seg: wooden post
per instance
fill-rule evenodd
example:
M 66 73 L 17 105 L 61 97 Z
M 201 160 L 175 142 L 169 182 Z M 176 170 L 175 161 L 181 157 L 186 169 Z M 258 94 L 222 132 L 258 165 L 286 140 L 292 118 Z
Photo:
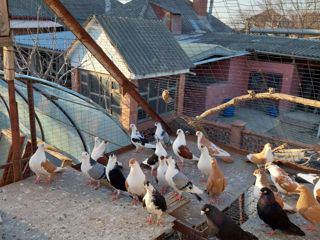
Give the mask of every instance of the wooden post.
M 71 14 L 64 6 L 59 0 L 43 0 L 46 4 L 54 13 L 68 28 L 76 37 L 88 50 L 96 59 L 110 74 L 115 80 L 119 83 L 123 90 L 123 95 L 126 93 L 130 94 L 134 99 L 144 110 L 147 113 L 156 121 L 159 121 L 167 132 L 170 134 L 172 132 L 168 125 L 163 120 L 151 107 L 139 93 L 137 90 L 135 85 L 126 78 L 126 77 L 118 68 L 106 54 L 102 49 L 76 20 Z
M 36 149 L 37 149 L 36 138 L 36 132 L 35 115 L 34 104 L 33 89 L 33 85 L 32 80 L 28 80 L 27 83 L 27 91 L 28 99 L 29 117 L 30 132 L 31 142 L 31 150 L 32 154 L 35 153 Z
M 14 67 L 14 50 L 13 46 L 7 46 L 3 47 L 4 69 L 4 77 L 7 82 L 8 86 L 9 103 L 10 113 L 10 117 L 12 137 L 13 157 L 13 166 L 14 180 L 15 182 L 21 180 L 22 176 L 21 168 L 20 149 L 20 136 L 19 125 L 18 110 L 17 103 L 15 97 L 15 93 L 14 78 L 15 74 Z

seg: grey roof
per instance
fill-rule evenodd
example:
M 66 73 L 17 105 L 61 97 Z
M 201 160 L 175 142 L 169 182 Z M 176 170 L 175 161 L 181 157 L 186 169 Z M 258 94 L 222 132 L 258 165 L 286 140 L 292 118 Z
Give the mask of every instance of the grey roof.
M 54 19 L 54 15 L 53 13 L 42 0 L 8 0 L 9 5 L 9 9 L 10 15 L 18 17 L 38 17 L 45 18 Z M 90 15 L 97 14 L 104 14 L 106 8 L 105 4 L 105 0 L 60 0 L 64 5 L 71 13 L 77 20 L 81 25 L 87 20 Z M 123 4 L 115 0 L 111 0 L 111 8 L 116 8 L 121 6 Z
M 132 0 L 124 5 L 109 12 L 107 14 L 111 16 L 122 17 L 138 18 L 151 19 L 157 19 L 157 17 L 151 6 L 153 4 L 165 9 L 175 14 L 180 14 L 182 23 L 182 33 L 190 33 L 202 31 L 223 32 L 233 32 L 233 30 L 229 27 L 213 16 L 208 16 L 208 19 L 204 18 L 199 18 L 192 8 L 192 4 L 187 0 L 148 0 L 150 1 L 142 0 Z
M 133 73 L 139 75 L 188 69 L 193 66 L 190 60 L 168 29 L 161 22 L 156 20 L 136 19 L 123 18 L 121 17 L 116 18 L 103 15 L 104 16 L 95 16 L 96 19 L 102 27 L 110 40 L 112 44 L 123 58 L 130 69 Z
M 204 34 L 199 34 L 192 37 L 191 35 L 184 38 L 183 41 L 213 44 L 217 44 L 226 47 L 230 49 L 239 51 L 248 50 L 252 50 L 257 52 L 266 53 L 277 55 L 288 56 L 292 56 L 298 58 L 303 58 L 307 59 L 320 60 L 320 41 L 318 40 L 278 37 L 276 37 L 257 35 L 249 35 L 241 33 L 208 33 Z

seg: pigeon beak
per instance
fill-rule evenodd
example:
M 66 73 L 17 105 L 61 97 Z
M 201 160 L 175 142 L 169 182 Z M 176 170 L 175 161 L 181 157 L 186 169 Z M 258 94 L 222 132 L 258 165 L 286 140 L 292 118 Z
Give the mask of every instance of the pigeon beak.
M 203 215 L 206 213 L 203 211 L 201 211 L 200 214 Z

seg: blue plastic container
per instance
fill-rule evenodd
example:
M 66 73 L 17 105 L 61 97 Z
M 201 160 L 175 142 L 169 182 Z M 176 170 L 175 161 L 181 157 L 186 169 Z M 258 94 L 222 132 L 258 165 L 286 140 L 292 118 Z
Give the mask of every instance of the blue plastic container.
M 272 117 L 274 117 L 274 118 L 278 116 L 279 110 L 277 108 L 269 106 L 268 108 L 267 106 L 267 114 Z
M 227 117 L 231 117 L 234 116 L 235 106 L 232 106 L 222 111 L 222 115 Z M 231 100 L 231 98 L 228 98 L 224 100 L 223 103 L 225 103 Z

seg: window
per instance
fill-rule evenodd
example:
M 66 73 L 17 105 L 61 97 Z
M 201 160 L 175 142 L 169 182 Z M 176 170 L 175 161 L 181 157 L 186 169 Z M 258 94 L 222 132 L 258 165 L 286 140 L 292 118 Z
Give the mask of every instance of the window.
M 81 71 L 80 74 L 80 90 L 81 94 L 88 97 L 98 104 L 104 108 L 111 114 L 120 119 L 121 113 L 121 102 L 120 87 L 118 83 L 112 77 L 106 76 L 100 76 L 97 74 L 91 74 L 87 72 Z
M 175 109 L 177 81 L 174 77 L 169 79 L 163 79 L 141 80 L 138 83 L 138 88 L 139 92 L 144 99 L 148 102 L 152 109 L 156 111 L 158 114 L 162 115 L 172 113 Z M 145 120 L 149 120 L 150 118 L 143 109 L 139 105 L 138 110 L 138 115 L 137 117 L 140 122 Z M 163 90 L 168 90 L 173 101 L 167 104 L 162 98 L 162 94 Z

